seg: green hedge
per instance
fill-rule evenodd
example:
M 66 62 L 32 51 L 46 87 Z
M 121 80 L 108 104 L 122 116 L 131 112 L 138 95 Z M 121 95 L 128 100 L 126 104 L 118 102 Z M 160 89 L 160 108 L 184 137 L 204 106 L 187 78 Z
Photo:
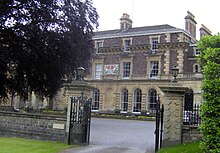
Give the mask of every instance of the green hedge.
M 220 35 L 214 35 L 216 36 L 203 37 L 198 44 L 201 53 L 200 58 L 200 63 L 201 63 L 204 75 L 204 78 L 202 86 L 203 94 L 203 98 L 201 110 L 202 124 L 200 128 L 203 136 L 203 139 L 202 146 L 206 153 L 219 153 L 220 151 Z

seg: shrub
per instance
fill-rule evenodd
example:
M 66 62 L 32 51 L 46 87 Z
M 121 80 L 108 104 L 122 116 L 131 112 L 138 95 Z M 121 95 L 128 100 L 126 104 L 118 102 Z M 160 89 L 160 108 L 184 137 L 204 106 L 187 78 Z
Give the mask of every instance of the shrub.
M 203 68 L 204 78 L 202 86 L 203 94 L 203 100 L 202 104 L 201 109 L 202 124 L 200 128 L 203 136 L 203 139 L 202 146 L 207 153 L 219 153 L 220 151 L 220 35 L 216 35 L 218 36 L 203 37 L 198 44 L 201 53 L 200 58 L 200 64 L 201 62 Z
M 120 109 L 116 109 L 118 108 L 114 109 L 114 113 L 116 114 L 120 114 Z

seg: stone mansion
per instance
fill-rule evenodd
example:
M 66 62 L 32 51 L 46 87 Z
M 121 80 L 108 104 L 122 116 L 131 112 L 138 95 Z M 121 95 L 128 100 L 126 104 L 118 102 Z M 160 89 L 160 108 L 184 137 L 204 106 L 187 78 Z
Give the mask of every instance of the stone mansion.
M 200 53 L 196 45 L 196 24 L 195 17 L 192 13 L 188 11 L 185 20 L 185 29 L 180 29 L 167 24 L 161 25 L 138 27 L 132 27 L 132 21 L 125 12 L 120 19 L 120 28 L 115 30 L 101 31 L 94 33 L 93 42 L 94 40 L 94 51 L 91 62 L 91 65 L 87 73 L 85 80 L 95 88 L 92 93 L 93 102 L 92 105 L 92 111 L 102 112 L 120 110 L 121 113 L 139 113 L 143 111 L 151 113 L 154 112 L 158 95 L 161 97 L 161 102 L 163 102 L 163 97 L 161 94 L 160 86 L 168 86 L 173 84 L 172 68 L 175 66 L 179 69 L 179 73 L 177 77 L 177 84 L 183 87 L 188 87 L 188 90 L 185 95 L 184 109 L 187 110 L 191 109 L 195 103 L 199 104 L 201 101 L 201 90 L 200 88 L 203 77 L 197 60 Z M 211 31 L 203 25 L 199 28 L 201 38 L 204 35 L 211 35 Z
M 138 114 L 142 112 L 154 113 L 158 96 L 163 104 L 163 93 L 160 88 L 161 87 L 176 85 L 189 88 L 184 97 L 184 110 L 188 110 L 192 109 L 193 105 L 201 103 L 201 89 L 200 89 L 203 77 L 200 67 L 197 60 L 200 53 L 196 45 L 196 24 L 195 17 L 192 13 L 188 11 L 185 20 L 185 29 L 177 28 L 167 24 L 141 27 L 132 27 L 132 20 L 130 19 L 128 14 L 124 13 L 120 19 L 120 28 L 115 30 L 102 31 L 94 32 L 93 40 L 94 44 L 94 49 L 92 55 L 90 67 L 86 71 L 85 82 L 94 88 L 90 95 L 92 98 L 92 112 L 108 112 L 119 111 L 122 113 L 134 113 Z M 67 106 L 68 98 L 65 88 L 62 88 L 61 90 L 53 100 L 46 100 L 42 103 L 34 94 L 30 95 L 31 99 L 30 104 L 36 109 L 47 107 L 54 109 L 63 109 Z M 206 27 L 203 24 L 200 29 L 200 37 L 207 35 L 211 35 L 211 31 Z M 172 68 L 175 67 L 179 69 L 179 73 L 177 77 L 177 82 L 173 82 Z M 21 108 L 23 102 L 19 102 L 19 96 L 15 100 L 15 108 Z

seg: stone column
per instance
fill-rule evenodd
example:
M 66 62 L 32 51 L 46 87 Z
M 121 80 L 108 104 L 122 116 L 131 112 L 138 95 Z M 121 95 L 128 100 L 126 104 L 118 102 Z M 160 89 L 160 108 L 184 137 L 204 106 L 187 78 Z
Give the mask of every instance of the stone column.
M 164 94 L 163 100 L 164 106 L 164 125 L 163 142 L 163 146 L 169 146 L 179 144 L 181 143 L 182 134 L 182 130 L 183 120 L 182 122 L 183 114 L 183 109 L 184 95 L 187 88 L 179 86 L 169 86 L 167 87 L 160 87 L 161 90 Z

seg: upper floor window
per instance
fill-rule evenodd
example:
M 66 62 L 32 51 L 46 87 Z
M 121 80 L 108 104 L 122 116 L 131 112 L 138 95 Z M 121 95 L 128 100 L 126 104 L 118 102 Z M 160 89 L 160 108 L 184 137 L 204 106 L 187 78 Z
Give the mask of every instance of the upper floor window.
M 129 79 L 130 75 L 131 63 L 129 62 L 123 62 L 122 73 L 123 80 L 124 79 Z
M 158 78 L 159 66 L 159 62 L 157 61 L 151 61 L 150 64 L 150 78 Z
M 195 56 L 199 56 L 200 54 L 200 52 L 198 48 L 195 48 L 194 50 L 194 54 Z
M 102 64 L 95 64 L 95 79 L 101 79 L 102 73 Z
M 100 53 L 100 48 L 103 47 L 103 41 L 96 41 L 95 43 L 96 53 Z
M 151 49 L 153 54 L 157 52 L 158 48 L 159 38 L 158 37 L 155 37 L 151 38 Z
M 200 66 L 198 64 L 194 64 L 193 67 L 193 72 L 196 73 L 200 72 Z
M 125 39 L 123 40 L 124 52 L 130 52 L 130 47 L 132 44 L 132 40 L 130 39 Z

